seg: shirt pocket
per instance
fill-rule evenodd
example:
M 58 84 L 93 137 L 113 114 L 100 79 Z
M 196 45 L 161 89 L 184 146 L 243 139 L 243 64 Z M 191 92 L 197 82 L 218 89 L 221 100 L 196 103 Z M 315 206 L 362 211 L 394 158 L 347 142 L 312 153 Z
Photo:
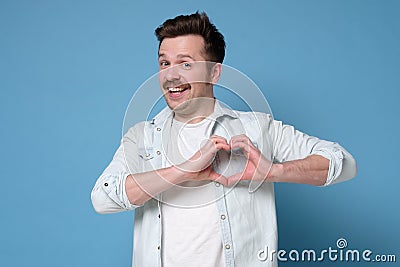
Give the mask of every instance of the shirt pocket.
M 153 147 L 149 147 L 145 148 L 139 148 L 138 151 L 139 156 L 142 160 L 146 161 L 150 160 L 154 158 L 154 151 Z
M 152 159 L 154 159 L 154 151 L 153 147 L 148 147 L 144 148 L 140 148 L 138 149 L 139 161 L 139 165 L 141 169 L 142 172 L 150 171 L 154 170 L 153 163 Z

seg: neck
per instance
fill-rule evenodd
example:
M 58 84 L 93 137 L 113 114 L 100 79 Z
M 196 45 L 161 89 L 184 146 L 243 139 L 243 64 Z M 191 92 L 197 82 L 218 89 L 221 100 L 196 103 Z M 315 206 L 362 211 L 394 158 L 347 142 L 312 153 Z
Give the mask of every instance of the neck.
M 190 124 L 199 123 L 210 115 L 214 112 L 215 100 L 214 98 L 209 98 L 203 97 L 189 100 L 190 103 L 186 103 L 186 108 L 180 109 L 175 109 L 174 112 L 175 116 L 173 118 L 181 122 Z

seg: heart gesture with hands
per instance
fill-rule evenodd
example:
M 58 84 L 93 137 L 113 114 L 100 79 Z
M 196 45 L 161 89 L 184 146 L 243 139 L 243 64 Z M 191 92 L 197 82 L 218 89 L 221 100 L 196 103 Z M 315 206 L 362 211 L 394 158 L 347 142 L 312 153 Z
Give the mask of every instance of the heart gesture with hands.
M 245 169 L 241 172 L 228 177 L 228 186 L 229 186 L 238 182 L 241 180 L 252 180 L 262 182 L 267 179 L 268 174 L 272 164 L 269 160 L 265 158 L 257 147 L 255 147 L 251 140 L 245 135 L 239 135 L 232 137 L 229 143 L 231 151 L 232 150 L 240 149 L 244 154 L 247 159 Z
M 184 172 L 184 181 L 195 180 L 199 181 L 202 180 L 211 180 L 219 182 L 224 185 L 228 187 L 228 181 L 226 177 L 222 175 L 217 173 L 212 169 L 211 164 L 215 158 L 216 154 L 220 149 L 229 151 L 230 147 L 225 138 L 216 135 L 212 135 L 207 141 L 190 159 L 181 164 L 177 166 L 180 170 Z
M 262 182 L 267 178 L 267 175 L 271 166 L 271 162 L 265 158 L 259 150 L 253 144 L 249 138 L 245 135 L 239 135 L 232 137 L 229 144 L 226 139 L 220 136 L 213 135 L 190 159 L 178 166 L 179 169 L 185 172 L 185 181 L 192 180 L 211 180 L 219 182 L 226 186 L 230 186 L 241 180 L 254 180 Z M 235 174 L 227 178 L 221 174 L 216 173 L 211 166 L 217 152 L 222 149 L 228 151 L 240 149 L 242 150 L 247 160 L 244 170 L 240 173 Z

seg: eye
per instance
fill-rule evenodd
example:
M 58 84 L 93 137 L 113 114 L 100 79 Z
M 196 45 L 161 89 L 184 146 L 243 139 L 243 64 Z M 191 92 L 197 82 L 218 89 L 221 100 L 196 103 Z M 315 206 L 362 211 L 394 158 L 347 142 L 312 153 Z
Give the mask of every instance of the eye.
M 183 68 L 189 70 L 187 69 L 191 69 L 192 65 L 190 63 L 186 62 L 181 64 L 183 65 L 182 66 Z
M 166 61 L 160 61 L 159 64 L 160 67 L 163 68 L 168 66 L 170 64 Z

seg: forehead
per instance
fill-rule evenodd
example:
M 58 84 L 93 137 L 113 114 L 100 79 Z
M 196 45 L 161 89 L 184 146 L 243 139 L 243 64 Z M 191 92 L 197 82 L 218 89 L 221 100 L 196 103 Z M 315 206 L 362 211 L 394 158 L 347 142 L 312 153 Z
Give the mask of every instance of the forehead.
M 197 60 L 205 60 L 203 55 L 204 51 L 204 40 L 202 36 L 198 35 L 183 35 L 185 36 L 180 36 L 172 38 L 165 38 L 161 43 L 159 50 L 159 56 L 170 58 L 175 58 L 183 55 L 187 55 Z

